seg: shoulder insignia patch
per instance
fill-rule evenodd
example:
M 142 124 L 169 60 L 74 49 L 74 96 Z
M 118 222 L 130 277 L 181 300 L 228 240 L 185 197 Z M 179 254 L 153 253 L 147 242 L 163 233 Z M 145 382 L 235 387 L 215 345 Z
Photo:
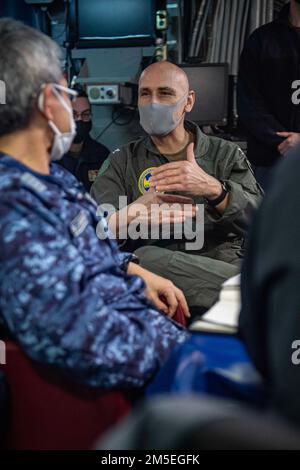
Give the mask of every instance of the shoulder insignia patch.
M 150 167 L 143 171 L 140 176 L 138 182 L 138 188 L 142 195 L 149 191 L 150 187 L 150 185 L 149 181 L 152 175 L 152 172 L 155 167 Z
M 107 157 L 107 158 L 103 163 L 98 172 L 97 177 L 103 175 L 108 168 L 109 168 L 110 162 L 112 155 L 112 154 Z

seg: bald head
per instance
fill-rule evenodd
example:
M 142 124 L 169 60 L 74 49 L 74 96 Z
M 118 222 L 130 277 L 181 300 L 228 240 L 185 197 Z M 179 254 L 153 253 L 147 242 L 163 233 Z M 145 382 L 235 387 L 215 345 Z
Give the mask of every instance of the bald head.
M 152 64 L 145 69 L 142 73 L 140 77 L 139 84 L 139 88 L 150 87 L 162 88 L 167 87 L 173 88 L 179 96 L 186 95 L 189 91 L 189 83 L 187 75 L 180 67 L 167 61 L 163 61 Z
M 189 89 L 189 82 L 186 74 L 180 67 L 166 61 L 155 63 L 146 68 L 141 75 L 139 82 L 139 88 L 138 105 L 141 115 L 141 109 L 145 115 L 146 106 L 152 104 L 171 105 L 173 110 L 173 105 L 175 105 L 175 111 L 173 111 L 172 119 L 176 122 L 183 128 L 185 114 L 190 112 L 193 107 L 195 100 L 195 92 Z M 152 135 L 160 135 L 158 131 Z M 145 123 L 143 127 L 145 128 Z

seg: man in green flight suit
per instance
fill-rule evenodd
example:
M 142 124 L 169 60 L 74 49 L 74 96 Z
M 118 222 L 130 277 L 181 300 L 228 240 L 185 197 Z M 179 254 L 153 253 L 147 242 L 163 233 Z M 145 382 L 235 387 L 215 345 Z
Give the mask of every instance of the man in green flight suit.
M 131 249 L 138 257 L 142 266 L 173 281 L 185 294 L 190 307 L 208 308 L 217 300 L 221 284 L 239 271 L 243 241 L 251 213 L 258 204 L 262 195 L 246 157 L 236 144 L 203 134 L 196 124 L 185 120 L 185 115 L 192 110 L 195 100 L 195 93 L 189 89 L 188 79 L 184 71 L 174 64 L 165 61 L 152 64 L 144 70 L 140 77 L 138 102 L 141 125 L 148 135 L 115 150 L 104 163 L 90 191 L 98 204 L 111 204 L 117 209 L 109 219 L 109 226 L 119 239 L 123 223 L 128 226 L 137 215 L 133 210 L 143 204 L 151 221 L 153 205 L 159 205 L 170 201 L 179 203 L 192 202 L 189 216 L 199 220 L 194 205 L 202 205 L 202 209 L 203 243 L 197 249 L 186 243 L 186 239 L 166 239 L 162 236 L 158 239 L 126 240 L 126 250 Z M 171 212 L 171 220 L 175 225 L 187 219 L 181 210 Z M 127 197 L 127 205 L 120 205 L 120 196 Z M 160 222 L 164 223 L 164 216 L 160 214 Z

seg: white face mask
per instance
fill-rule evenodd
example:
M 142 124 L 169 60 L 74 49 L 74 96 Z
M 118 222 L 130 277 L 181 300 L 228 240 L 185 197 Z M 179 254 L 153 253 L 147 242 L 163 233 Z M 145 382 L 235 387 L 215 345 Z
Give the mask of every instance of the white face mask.
M 62 133 L 54 123 L 52 120 L 48 121 L 49 126 L 54 133 L 54 139 L 51 150 L 50 155 L 51 161 L 56 161 L 61 159 L 64 154 L 68 152 L 71 146 L 73 141 L 76 134 L 76 126 L 73 115 L 73 110 L 66 102 L 61 95 L 57 90 L 64 91 L 69 94 L 73 96 L 77 96 L 77 92 L 68 88 L 62 86 L 58 84 L 52 84 L 54 94 L 55 94 L 62 105 L 69 114 L 70 124 L 70 132 Z M 38 103 L 39 108 L 43 113 L 43 99 L 44 95 L 41 93 Z

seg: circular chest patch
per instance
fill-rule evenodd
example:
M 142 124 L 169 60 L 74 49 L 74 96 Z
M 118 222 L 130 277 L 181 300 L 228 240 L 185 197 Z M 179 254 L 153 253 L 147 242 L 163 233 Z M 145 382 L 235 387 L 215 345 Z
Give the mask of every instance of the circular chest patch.
M 140 176 L 138 181 L 138 185 L 139 191 L 143 194 L 144 194 L 149 191 L 150 187 L 150 183 L 149 181 L 152 175 L 152 172 L 155 167 L 150 167 L 143 171 Z

